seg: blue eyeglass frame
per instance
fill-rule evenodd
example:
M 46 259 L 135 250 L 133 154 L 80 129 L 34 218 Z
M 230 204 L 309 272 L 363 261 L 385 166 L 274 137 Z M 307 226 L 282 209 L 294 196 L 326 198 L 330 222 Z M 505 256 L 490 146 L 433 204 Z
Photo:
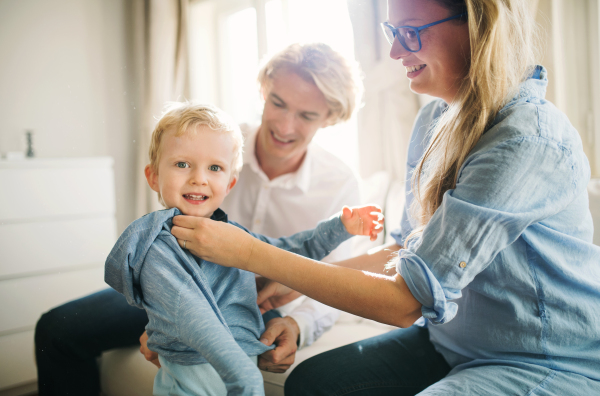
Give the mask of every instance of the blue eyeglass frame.
M 395 27 L 387 22 L 382 22 L 381 27 L 387 40 L 386 28 L 388 28 L 392 33 L 395 40 L 399 34 L 398 30 L 402 28 L 407 28 L 411 29 L 416 32 L 419 45 L 419 48 L 416 50 L 412 50 L 408 48 L 403 42 L 398 39 L 400 43 L 407 51 L 415 53 L 422 49 L 422 45 L 420 37 L 420 31 L 430 27 L 444 22 L 462 17 L 468 14 L 466 12 L 456 15 L 425 25 L 419 27 L 411 26 L 406 25 L 406 26 Z M 389 44 L 393 46 L 393 41 Z

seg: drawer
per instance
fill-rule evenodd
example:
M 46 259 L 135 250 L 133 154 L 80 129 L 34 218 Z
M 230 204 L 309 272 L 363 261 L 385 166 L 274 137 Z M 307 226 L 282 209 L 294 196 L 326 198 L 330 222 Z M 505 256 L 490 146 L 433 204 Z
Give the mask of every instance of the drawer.
M 34 326 L 42 313 L 65 302 L 78 298 L 108 287 L 104 281 L 104 265 L 95 268 L 24 278 L 5 280 L 0 282 L 0 325 L 0 333 L 17 329 L 28 330 Z
M 36 380 L 37 376 L 37 372 L 34 357 L 34 331 L 26 331 L 25 332 L 17 333 L 4 336 L 0 336 L 0 390 L 13 387 L 26 382 L 30 382 Z
M 114 214 L 115 210 L 113 172 L 112 167 L 88 168 L 74 168 L 0 169 L 0 221 L 17 221 L 39 218 L 72 216 L 92 214 Z
M 12 223 L 0 225 L 0 279 L 9 276 L 14 276 L 32 272 L 49 271 L 81 265 L 103 264 L 116 241 L 116 226 L 114 217 L 23 223 Z

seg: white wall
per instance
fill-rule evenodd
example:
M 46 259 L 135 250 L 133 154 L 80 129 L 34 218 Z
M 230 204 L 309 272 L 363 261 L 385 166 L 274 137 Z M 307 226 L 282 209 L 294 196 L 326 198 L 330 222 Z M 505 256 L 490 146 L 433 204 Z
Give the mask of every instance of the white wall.
M 115 160 L 118 231 L 122 231 L 133 218 L 134 168 L 135 162 L 134 123 L 138 107 L 135 92 L 135 77 L 131 65 L 129 45 L 127 2 L 118 0 L 0 0 L 0 152 L 24 150 L 24 129 L 34 130 L 34 149 L 37 157 L 67 157 L 112 156 Z

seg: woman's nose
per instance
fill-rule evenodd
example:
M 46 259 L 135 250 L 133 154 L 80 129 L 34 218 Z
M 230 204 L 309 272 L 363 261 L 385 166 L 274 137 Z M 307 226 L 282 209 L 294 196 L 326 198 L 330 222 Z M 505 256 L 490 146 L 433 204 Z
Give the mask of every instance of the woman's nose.
M 406 50 L 402 44 L 401 44 L 397 38 L 395 38 L 392 44 L 392 46 L 390 50 L 390 57 L 395 60 L 399 60 L 410 55 L 411 53 L 410 51 Z

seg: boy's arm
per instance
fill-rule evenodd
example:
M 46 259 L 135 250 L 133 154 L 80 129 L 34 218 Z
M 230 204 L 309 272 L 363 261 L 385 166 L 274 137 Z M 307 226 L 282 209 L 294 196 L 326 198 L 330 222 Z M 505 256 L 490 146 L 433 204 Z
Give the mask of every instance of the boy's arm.
M 352 208 L 344 207 L 342 215 L 339 213 L 326 220 L 320 221 L 315 229 L 300 232 L 287 237 L 273 238 L 251 232 L 233 221 L 233 224 L 245 230 L 258 239 L 279 248 L 316 260 L 320 260 L 325 257 L 338 246 L 353 235 L 369 235 L 373 240 L 382 229 L 381 224 L 383 217 L 380 209 L 375 206 L 365 206 Z

